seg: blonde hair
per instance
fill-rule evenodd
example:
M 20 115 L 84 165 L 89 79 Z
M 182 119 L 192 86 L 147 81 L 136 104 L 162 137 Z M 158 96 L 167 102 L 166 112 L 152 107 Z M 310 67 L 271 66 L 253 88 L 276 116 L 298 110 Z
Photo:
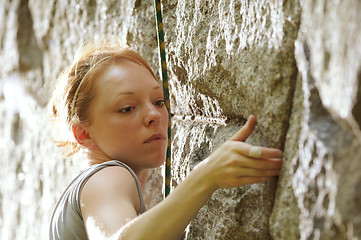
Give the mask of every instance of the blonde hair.
M 50 107 L 54 118 L 61 121 L 65 121 L 70 130 L 74 123 L 91 123 L 89 111 L 90 106 L 95 97 L 97 79 L 108 67 L 125 60 L 130 61 L 145 67 L 153 76 L 157 81 L 157 78 L 149 64 L 137 53 L 126 45 L 117 40 L 111 39 L 89 42 L 77 53 L 72 63 L 59 75 L 56 86 L 50 101 Z M 68 142 L 62 142 L 58 145 L 64 146 L 70 143 L 74 150 L 74 140 L 72 143 Z

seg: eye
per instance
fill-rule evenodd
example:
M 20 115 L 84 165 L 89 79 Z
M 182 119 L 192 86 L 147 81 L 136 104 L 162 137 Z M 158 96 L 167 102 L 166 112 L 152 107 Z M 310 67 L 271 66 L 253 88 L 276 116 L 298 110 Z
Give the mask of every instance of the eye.
M 154 104 L 159 107 L 163 107 L 165 105 L 165 101 L 163 100 L 159 100 L 154 103 Z
M 118 111 L 118 112 L 123 113 L 128 113 L 132 111 L 135 107 L 128 106 L 128 107 L 123 108 Z

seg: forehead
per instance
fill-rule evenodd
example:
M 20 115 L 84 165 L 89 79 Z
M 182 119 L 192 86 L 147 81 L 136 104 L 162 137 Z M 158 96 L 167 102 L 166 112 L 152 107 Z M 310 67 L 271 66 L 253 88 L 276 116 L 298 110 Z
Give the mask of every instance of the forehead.
M 96 95 L 104 95 L 109 97 L 113 94 L 117 94 L 119 91 L 123 91 L 144 90 L 151 88 L 152 89 L 160 85 L 146 67 L 130 61 L 125 60 L 118 63 L 113 64 L 107 67 L 99 76 L 96 82 Z

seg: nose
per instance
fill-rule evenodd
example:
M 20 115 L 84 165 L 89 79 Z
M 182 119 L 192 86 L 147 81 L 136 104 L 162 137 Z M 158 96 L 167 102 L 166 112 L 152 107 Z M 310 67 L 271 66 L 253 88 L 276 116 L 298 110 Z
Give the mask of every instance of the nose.
M 161 113 L 159 111 L 156 106 L 155 106 L 151 103 L 147 104 L 145 111 L 144 120 L 144 122 L 145 126 L 158 125 L 160 121 L 161 117 Z

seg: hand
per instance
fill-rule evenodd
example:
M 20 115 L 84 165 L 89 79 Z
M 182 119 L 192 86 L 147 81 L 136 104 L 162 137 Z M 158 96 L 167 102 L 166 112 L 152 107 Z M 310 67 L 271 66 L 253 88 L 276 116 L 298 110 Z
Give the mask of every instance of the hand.
M 281 150 L 263 147 L 256 147 L 244 142 L 254 129 L 256 121 L 255 117 L 251 115 L 245 125 L 233 136 L 199 165 L 205 175 L 205 179 L 210 184 L 211 188 L 230 188 L 253 183 L 256 183 L 268 180 L 275 176 L 279 175 L 283 154 Z

